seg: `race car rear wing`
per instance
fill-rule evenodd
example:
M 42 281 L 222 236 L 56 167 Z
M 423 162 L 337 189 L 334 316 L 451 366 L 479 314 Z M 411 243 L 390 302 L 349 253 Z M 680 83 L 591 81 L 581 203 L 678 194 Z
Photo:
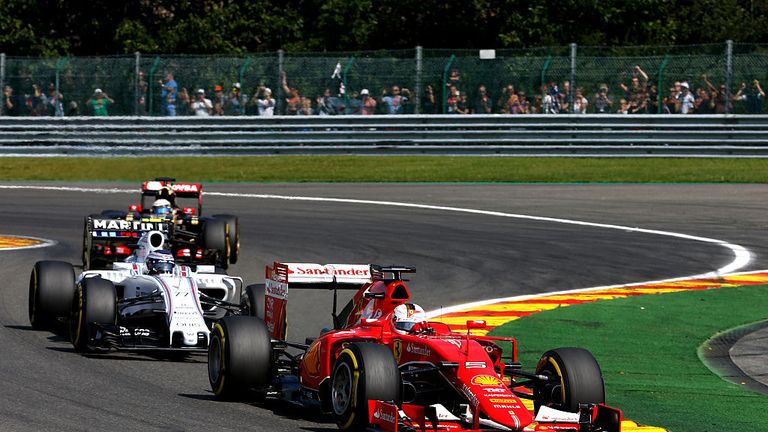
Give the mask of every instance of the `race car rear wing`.
M 118 219 L 98 218 L 88 217 L 86 224 L 86 228 L 89 238 L 99 239 L 101 241 L 122 240 L 133 238 L 138 240 L 145 233 L 152 231 L 168 232 L 169 228 L 169 221 L 149 221 Z
M 157 198 L 163 198 L 171 201 L 172 206 L 176 206 L 175 198 L 192 198 L 197 199 L 197 214 L 202 214 L 202 185 L 199 183 L 177 183 L 174 178 L 166 177 L 158 177 L 153 180 L 142 182 L 141 209 L 147 208 L 147 204 L 149 204 Z M 185 209 L 185 213 L 190 212 Z
M 276 262 L 271 266 L 266 266 L 264 319 L 272 338 L 284 341 L 287 333 L 287 318 L 286 313 L 289 287 L 293 289 L 326 289 L 334 291 L 333 312 L 334 321 L 337 320 L 336 310 L 337 304 L 337 290 L 342 289 L 358 290 L 365 284 L 371 282 L 372 266 L 355 264 L 330 264 L 324 265 L 312 263 L 280 263 Z

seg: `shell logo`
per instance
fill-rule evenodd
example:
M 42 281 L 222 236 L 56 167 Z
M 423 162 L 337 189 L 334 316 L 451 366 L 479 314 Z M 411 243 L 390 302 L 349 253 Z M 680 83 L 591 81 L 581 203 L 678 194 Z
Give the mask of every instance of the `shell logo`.
M 488 375 L 478 375 L 473 377 L 471 381 L 472 384 L 483 386 L 494 386 L 503 385 L 502 381 L 498 378 L 494 376 Z

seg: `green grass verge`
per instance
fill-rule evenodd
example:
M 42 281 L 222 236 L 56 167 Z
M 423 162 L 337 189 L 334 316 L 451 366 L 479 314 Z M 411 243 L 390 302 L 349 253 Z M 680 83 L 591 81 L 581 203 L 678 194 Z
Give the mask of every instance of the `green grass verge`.
M 768 430 L 768 397 L 722 380 L 705 366 L 697 355 L 697 348 L 717 332 L 768 318 L 768 285 L 635 297 L 571 306 L 543 312 L 511 322 L 494 330 L 491 334 L 517 337 L 519 344 L 519 357 L 525 367 L 534 367 L 539 358 L 546 350 L 562 346 L 581 346 L 591 351 L 601 365 L 605 379 L 607 403 L 623 410 L 625 417 L 643 424 L 665 427 L 674 432 L 737 431 Z
M 118 180 L 139 181 L 159 175 L 173 176 L 182 179 L 210 182 L 216 181 L 225 182 L 705 182 L 760 183 L 768 182 L 768 159 L 632 158 L 532 158 L 498 157 L 398 156 L 235 156 L 231 157 L 63 158 L 0 158 L 0 180 L 62 180 L 77 181 Z

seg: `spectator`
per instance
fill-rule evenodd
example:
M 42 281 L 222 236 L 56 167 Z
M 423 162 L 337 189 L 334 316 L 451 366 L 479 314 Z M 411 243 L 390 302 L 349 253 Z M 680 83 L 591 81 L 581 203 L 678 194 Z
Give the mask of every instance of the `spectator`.
M 714 114 L 714 103 L 711 98 L 709 92 L 700 87 L 698 87 L 695 92 L 694 99 L 694 111 L 699 114 Z
M 356 90 L 352 92 L 348 101 L 347 108 L 345 111 L 345 114 L 350 115 L 362 115 L 363 106 L 362 102 L 360 98 L 360 94 Z
M 558 96 L 559 103 L 560 113 L 566 114 L 571 112 L 570 100 L 571 92 L 570 85 L 570 81 L 566 80 L 563 82 L 562 89 Z
M 368 89 L 361 89 L 362 103 L 362 115 L 372 115 L 376 112 L 377 102 L 375 98 L 370 96 Z
M 547 89 L 547 95 L 550 96 L 549 99 L 544 101 L 547 109 L 547 113 L 557 114 L 561 112 L 561 108 L 562 94 L 556 82 L 552 81 Z
M 639 65 L 636 65 L 633 69 L 630 85 L 628 86 L 623 83 L 619 84 L 622 89 L 625 93 L 626 100 L 630 101 L 637 99 L 637 93 L 645 92 L 648 84 L 649 78 L 647 74 L 641 69 Z M 643 82 L 639 81 L 642 76 Z
M 247 102 L 247 97 L 245 94 L 241 94 L 241 84 L 238 82 L 234 82 L 228 97 L 225 101 L 224 110 L 225 115 L 237 116 L 244 115 Z
M 461 93 L 458 98 L 458 100 L 456 106 L 456 113 L 459 114 L 470 114 L 470 111 L 468 105 L 467 96 L 465 93 Z M 459 93 L 458 90 L 457 93 Z
M 451 86 L 448 90 L 448 98 L 446 101 L 446 114 L 457 114 L 457 106 L 460 96 L 460 91 L 455 87 Z
M 310 99 L 306 97 L 302 97 L 304 98 L 301 98 L 301 106 L 297 112 L 297 115 L 307 115 L 307 116 L 316 114 L 312 107 L 312 103 Z
M 3 100 L 2 107 L 0 107 L 0 115 L 9 116 L 16 116 L 20 115 L 20 110 L 18 98 L 13 94 L 13 88 L 9 85 L 5 85 L 3 89 Z
M 658 88 L 656 84 L 649 84 L 647 88 L 648 89 L 647 96 L 647 112 L 653 114 L 658 113 Z
M 159 82 L 162 88 L 161 93 L 161 103 L 162 115 L 171 117 L 176 116 L 176 99 L 178 90 L 178 86 L 174 78 L 174 74 L 169 72 L 166 76 L 166 80 L 164 83 L 161 79 Z
M 530 107 L 530 113 L 533 114 L 541 114 L 543 111 L 543 99 L 541 95 L 537 95 L 534 97 L 534 101 L 533 106 Z
M 422 105 L 422 114 L 436 114 L 437 105 L 433 86 L 431 84 L 427 84 L 425 89 L 425 93 Z
M 32 116 L 42 116 L 46 114 L 47 104 L 47 98 L 40 88 L 35 84 L 32 85 L 33 94 L 27 99 L 27 103 L 29 110 L 29 114 Z
M 450 73 L 446 82 L 446 86 L 450 89 L 451 87 L 455 87 L 459 91 L 461 91 L 462 87 L 461 75 L 457 68 L 453 68 Z
M 607 114 L 612 112 L 612 98 L 608 94 L 608 85 L 603 83 L 599 85 L 598 91 L 595 95 L 594 102 L 595 109 L 595 113 L 600 114 Z
M 689 84 L 686 82 L 681 82 L 680 86 L 681 88 L 681 92 L 678 96 L 678 112 L 682 114 L 690 114 L 694 113 L 694 108 L 695 100 L 689 89 Z
M 510 114 L 530 114 L 530 109 L 529 102 L 527 101 L 526 96 L 524 91 L 519 91 L 516 96 L 515 102 L 512 104 Z
M 100 88 L 96 88 L 92 97 L 85 103 L 90 109 L 93 116 L 108 116 L 108 107 L 115 102 L 104 92 Z
M 646 114 L 648 101 L 647 94 L 643 91 L 639 91 L 632 94 L 632 98 L 629 102 L 629 114 Z
M 270 88 L 264 87 L 263 86 L 259 88 L 259 92 L 262 96 L 261 98 L 257 99 L 256 103 L 258 110 L 258 116 L 274 116 L 274 112 L 276 104 L 275 100 L 272 96 L 272 92 Z
M 223 92 L 223 87 L 220 85 L 214 85 L 214 98 L 212 102 L 213 106 L 212 115 L 215 116 L 223 116 L 224 112 L 225 98 Z
M 475 114 L 492 114 L 492 102 L 490 98 L 487 94 L 486 86 L 481 84 L 478 88 L 478 95 L 475 101 L 472 111 Z
M 322 96 L 318 96 L 316 99 L 318 115 L 324 116 L 331 115 L 336 115 L 336 111 L 330 88 L 326 88 L 324 91 Z
M 617 111 L 617 113 L 622 114 L 628 114 L 629 112 L 630 106 L 626 99 L 622 98 L 619 102 L 619 107 Z
M 752 114 L 761 114 L 763 111 L 763 104 L 765 96 L 765 93 L 761 87 L 758 80 L 754 79 L 751 84 L 750 88 L 748 90 L 746 83 L 742 82 L 739 90 L 733 99 L 742 101 L 745 104 L 747 113 Z
M 588 101 L 583 95 L 583 90 L 577 87 L 574 93 L 573 104 L 573 113 L 578 114 L 587 114 Z
M 724 114 L 726 111 L 726 103 L 729 112 L 732 112 L 732 106 L 731 102 L 727 100 L 726 90 L 727 90 L 725 85 L 721 85 L 718 90 L 708 79 L 707 75 L 703 74 L 701 77 L 702 79 L 710 90 L 712 99 L 714 103 L 714 110 L 715 114 Z
M 404 109 L 403 104 L 407 102 L 408 98 L 400 95 L 400 87 L 396 85 L 391 87 L 390 95 L 385 88 L 382 92 L 382 96 L 381 100 L 382 104 L 385 109 L 387 114 L 404 114 Z
M 64 112 L 63 95 L 57 91 L 55 86 L 52 82 L 49 86 L 49 94 L 47 100 L 47 115 L 51 116 L 60 117 L 64 116 Z
M 507 100 L 501 108 L 501 113 L 508 114 L 514 114 L 518 108 L 519 102 L 518 96 L 514 92 L 510 92 L 508 86 L 507 91 Z
M 76 101 L 70 101 L 67 109 L 66 116 L 70 117 L 75 116 L 79 116 L 79 107 Z
M 509 113 L 509 106 L 508 102 L 509 102 L 510 95 L 515 93 L 514 84 L 507 84 L 507 86 L 502 88 L 501 92 L 501 96 L 497 102 L 497 112 L 502 113 Z
M 289 87 L 287 81 L 285 72 L 282 73 L 281 80 L 281 84 L 284 92 L 286 96 L 285 100 L 286 102 L 286 115 L 296 115 L 303 107 L 303 100 L 298 89 L 294 87 Z
M 664 98 L 663 103 L 664 103 L 663 110 L 664 114 L 672 114 L 678 112 L 678 99 L 680 84 L 679 82 L 675 82 L 675 84 L 671 87 L 669 89 L 668 95 Z
M 204 89 L 197 89 L 195 100 L 191 104 L 191 109 L 196 116 L 206 117 L 211 115 L 213 111 L 213 104 L 211 100 L 205 97 L 205 93 Z
M 191 102 L 189 93 L 186 87 L 182 87 L 179 91 L 177 95 L 177 116 L 187 116 L 191 115 L 190 109 L 191 107 Z

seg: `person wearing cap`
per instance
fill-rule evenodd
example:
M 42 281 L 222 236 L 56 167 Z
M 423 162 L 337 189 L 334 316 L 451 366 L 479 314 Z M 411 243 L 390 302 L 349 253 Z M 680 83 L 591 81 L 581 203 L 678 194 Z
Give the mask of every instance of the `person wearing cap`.
M 96 88 L 93 95 L 85 104 L 91 109 L 94 116 L 108 116 L 108 109 L 109 105 L 114 103 L 114 100 L 112 99 L 104 92 L 100 88 Z
M 229 96 L 225 101 L 224 111 L 225 109 L 225 115 L 231 115 L 235 116 L 244 115 L 245 107 L 248 99 L 247 99 L 246 95 L 241 93 L 241 84 L 238 82 L 234 82 L 232 86 Z
M 680 86 L 681 88 L 681 92 L 678 96 L 678 112 L 682 114 L 690 114 L 694 112 L 694 108 L 695 100 L 689 89 L 689 84 L 686 82 L 681 82 Z
M 594 102 L 595 109 L 595 113 L 600 114 L 608 114 L 612 112 L 612 106 L 613 102 L 611 98 L 608 93 L 608 88 L 607 84 L 603 83 L 598 86 L 598 91 L 595 95 Z
M 362 100 L 362 115 L 374 115 L 376 110 L 377 103 L 376 99 L 370 96 L 368 89 L 362 89 L 360 93 Z
M 257 108 L 257 112 L 259 116 L 274 116 L 274 112 L 276 104 L 276 102 L 272 95 L 272 92 L 270 88 L 262 86 L 260 86 L 255 94 L 252 99 L 252 105 L 255 104 Z
M 204 89 L 201 88 L 196 91 L 195 100 L 189 105 L 196 116 L 211 116 L 213 109 L 213 105 L 210 99 L 206 98 Z
M 212 101 L 213 105 L 212 116 L 223 116 L 224 114 L 225 97 L 223 91 L 223 87 L 220 85 L 214 85 L 214 96 Z
M 158 81 L 162 88 L 161 92 L 162 104 L 162 111 L 164 116 L 176 116 L 176 99 L 178 90 L 178 86 L 174 78 L 174 74 L 169 72 L 166 76 L 166 82 Z

